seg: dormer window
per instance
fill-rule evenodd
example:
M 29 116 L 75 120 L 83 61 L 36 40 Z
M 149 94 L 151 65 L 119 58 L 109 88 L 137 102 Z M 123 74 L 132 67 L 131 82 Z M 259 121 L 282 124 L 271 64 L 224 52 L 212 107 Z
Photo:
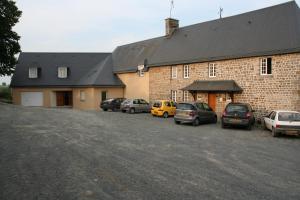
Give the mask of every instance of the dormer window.
M 58 67 L 58 78 L 67 78 L 68 74 L 68 68 L 66 67 Z
M 36 67 L 30 67 L 29 70 L 29 78 L 38 78 L 38 68 Z

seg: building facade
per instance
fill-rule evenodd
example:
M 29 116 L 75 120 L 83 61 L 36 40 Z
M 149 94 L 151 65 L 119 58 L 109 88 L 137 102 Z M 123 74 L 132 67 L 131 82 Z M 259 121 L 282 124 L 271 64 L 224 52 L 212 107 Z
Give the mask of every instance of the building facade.
M 11 85 L 13 93 L 13 102 L 20 105 L 54 107 L 67 106 L 79 109 L 99 109 L 99 103 L 105 99 L 117 97 L 134 98 L 142 98 L 150 102 L 160 99 L 172 99 L 178 102 L 199 101 L 206 102 L 220 115 L 228 102 L 242 102 L 251 104 L 257 116 L 261 116 L 270 111 L 276 109 L 300 110 L 300 9 L 294 0 L 282 4 L 233 16 L 183 27 L 179 27 L 179 20 L 169 18 L 165 20 L 165 36 L 150 39 L 120 46 L 111 53 L 21 53 Z
M 154 67 L 149 70 L 150 90 L 150 100 L 161 99 L 172 99 L 178 102 L 191 101 L 197 100 L 206 102 L 219 114 L 223 112 L 226 104 L 232 101 L 250 103 L 255 111 L 256 110 L 260 116 L 274 109 L 283 109 L 300 110 L 300 53 L 278 55 L 262 57 L 244 58 L 220 61 L 178 65 L 158 67 Z M 222 80 L 233 80 L 242 88 L 241 92 L 234 93 L 230 92 L 208 91 L 197 91 L 196 95 L 183 89 L 197 80 L 217 81 Z M 269 58 L 269 63 L 265 64 Z

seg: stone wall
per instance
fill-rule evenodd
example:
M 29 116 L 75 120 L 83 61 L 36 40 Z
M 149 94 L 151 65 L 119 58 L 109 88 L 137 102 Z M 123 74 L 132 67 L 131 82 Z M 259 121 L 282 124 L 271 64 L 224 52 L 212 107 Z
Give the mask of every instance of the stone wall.
M 256 115 L 260 116 L 272 110 L 279 109 L 297 110 L 300 111 L 300 53 L 291 54 L 271 56 L 272 58 L 272 75 L 260 75 L 260 59 L 263 57 L 258 57 L 238 59 L 219 61 L 215 61 L 216 67 L 216 77 L 210 78 L 208 74 L 209 62 L 190 64 L 190 77 L 187 79 L 183 78 L 183 65 L 177 65 L 177 79 L 171 79 L 171 66 L 157 67 L 150 68 L 149 74 L 150 88 L 150 101 L 158 99 L 170 99 L 171 95 L 171 90 L 177 90 L 177 101 L 180 102 L 183 100 L 183 93 L 181 89 L 190 84 L 196 80 L 235 80 L 237 83 L 244 91 L 240 94 L 234 94 L 234 102 L 243 102 L 250 103 L 257 112 Z M 225 97 L 225 94 L 217 94 L 217 112 L 220 113 L 227 102 L 219 102 L 219 97 Z M 197 94 L 201 96 L 201 100 L 207 102 L 207 94 Z M 192 94 L 189 99 L 193 99 Z

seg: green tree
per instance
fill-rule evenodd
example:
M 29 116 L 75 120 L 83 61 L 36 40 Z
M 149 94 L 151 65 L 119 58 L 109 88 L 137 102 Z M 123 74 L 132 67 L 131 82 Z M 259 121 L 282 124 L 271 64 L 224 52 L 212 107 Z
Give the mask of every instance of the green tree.
M 15 66 L 17 62 L 15 55 L 21 51 L 20 46 L 18 42 L 20 38 L 17 33 L 12 30 L 12 27 L 18 22 L 20 17 L 22 13 L 17 7 L 14 1 L 12 0 L 0 0 L 0 76 L 5 75 L 11 75 L 14 71 Z

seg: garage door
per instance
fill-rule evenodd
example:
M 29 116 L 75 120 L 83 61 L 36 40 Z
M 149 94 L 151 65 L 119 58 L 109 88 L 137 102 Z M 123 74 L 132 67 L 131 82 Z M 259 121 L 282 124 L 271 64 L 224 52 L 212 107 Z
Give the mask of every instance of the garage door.
M 21 105 L 26 106 L 43 106 L 43 92 L 22 92 L 21 95 Z

